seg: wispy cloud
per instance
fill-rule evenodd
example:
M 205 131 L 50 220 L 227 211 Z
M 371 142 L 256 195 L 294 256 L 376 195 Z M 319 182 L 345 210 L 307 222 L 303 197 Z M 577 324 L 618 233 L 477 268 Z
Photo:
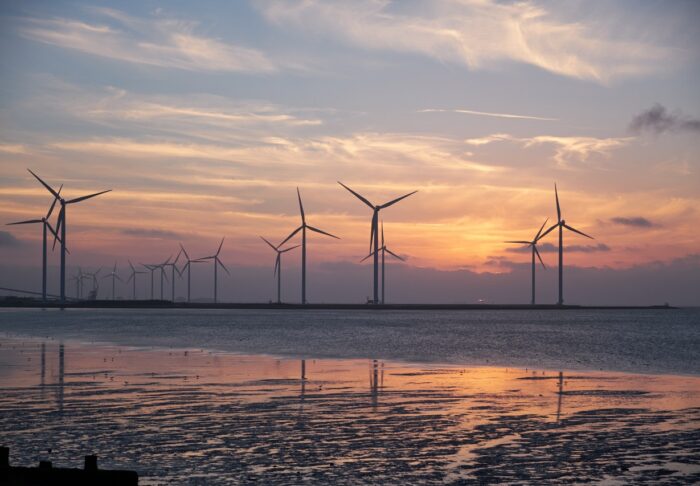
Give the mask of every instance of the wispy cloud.
M 17 155 L 25 155 L 29 154 L 29 149 L 24 145 L 20 144 L 16 144 L 4 143 L 0 142 L 0 153 L 12 154 Z
M 645 217 L 635 216 L 637 217 L 614 217 L 610 219 L 610 223 L 626 226 L 644 228 L 651 228 L 657 225 Z
M 600 243 L 595 245 L 566 245 L 564 250 L 568 253 L 572 252 L 577 253 L 587 253 L 608 252 L 612 249 L 607 245 L 603 243 Z M 540 253 L 555 253 L 559 250 L 557 245 L 547 242 L 543 243 L 540 243 L 537 248 Z M 513 253 L 529 253 L 533 250 L 528 246 L 523 246 L 521 247 L 507 248 L 506 251 Z
M 99 23 L 63 18 L 26 18 L 19 30 L 24 37 L 40 42 L 116 60 L 147 65 L 196 71 L 230 71 L 262 73 L 275 71 L 278 67 L 263 52 L 257 49 L 230 44 L 217 39 L 196 34 L 197 23 L 160 17 L 145 19 L 133 17 L 116 10 L 100 8 L 91 10 L 101 19 Z
M 182 235 L 179 233 L 173 231 L 160 229 L 150 228 L 126 228 L 121 230 L 121 233 L 130 236 L 143 237 L 147 238 L 162 239 L 181 239 Z
M 325 2 L 290 0 L 270 0 L 260 7 L 268 20 L 284 27 L 293 27 L 334 37 L 363 48 L 421 54 L 441 61 L 462 64 L 472 69 L 478 69 L 506 60 L 530 64 L 557 74 L 604 83 L 617 78 L 642 74 L 657 69 L 660 62 L 669 57 L 669 52 L 658 44 L 650 43 L 641 35 L 628 34 L 624 36 L 616 29 L 605 30 L 603 23 L 565 20 L 556 10 L 558 4 L 539 5 L 534 2 L 501 2 L 493 0 L 446 0 L 430 2 L 393 2 L 382 0 L 360 0 L 352 2 Z
M 630 123 L 629 128 L 634 133 L 650 132 L 656 134 L 660 134 L 666 132 L 692 132 L 696 133 L 700 132 L 700 119 L 690 117 L 678 112 L 670 113 L 662 104 L 657 104 L 635 116 Z
M 621 137 L 601 138 L 581 136 L 560 136 L 544 135 L 532 137 L 515 137 L 508 134 L 500 133 L 483 137 L 468 139 L 464 142 L 469 145 L 480 146 L 498 142 L 509 142 L 520 143 L 526 148 L 542 145 L 549 145 L 554 147 L 554 160 L 565 166 L 570 160 L 584 162 L 593 154 L 608 156 L 611 151 L 629 143 L 634 138 L 628 137 Z
M 435 112 L 442 113 L 453 113 L 474 115 L 500 118 L 513 119 L 535 120 L 542 121 L 556 121 L 559 119 L 534 116 L 500 113 L 496 113 L 462 109 L 424 109 L 422 110 L 418 110 L 419 113 L 431 113 Z

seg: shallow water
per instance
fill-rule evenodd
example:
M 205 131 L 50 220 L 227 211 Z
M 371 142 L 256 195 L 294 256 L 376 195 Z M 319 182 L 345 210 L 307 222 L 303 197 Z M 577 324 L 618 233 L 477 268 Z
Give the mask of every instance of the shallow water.
M 51 337 L 84 341 L 98 341 L 134 346 L 194 347 L 243 353 L 282 356 L 328 358 L 377 358 L 415 362 L 532 367 L 551 369 L 611 370 L 649 373 L 700 374 L 700 309 L 656 310 L 476 311 L 399 311 L 381 312 L 359 311 L 189 310 L 74 310 L 2 309 L 0 313 L 0 333 Z
M 220 484 L 243 483 L 276 484 L 433 484 L 581 482 L 694 484 L 700 480 L 700 377 L 564 371 L 561 383 L 557 371 L 514 368 L 401 363 L 366 359 L 288 359 L 217 352 L 200 348 L 148 348 L 5 336 L 0 339 L 0 437 L 11 449 L 12 464 L 31 465 L 46 457 L 59 466 L 81 467 L 84 454 L 98 453 L 100 467 L 136 469 L 143 484 Z

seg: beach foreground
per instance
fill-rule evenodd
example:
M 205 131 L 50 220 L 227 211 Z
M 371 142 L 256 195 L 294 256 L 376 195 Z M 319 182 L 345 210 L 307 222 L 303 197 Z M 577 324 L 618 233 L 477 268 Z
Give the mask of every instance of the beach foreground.
M 367 359 L 296 359 L 226 353 L 194 348 L 142 348 L 6 335 L 0 339 L 0 435 L 11 450 L 14 465 L 35 465 L 37 460 L 49 458 L 57 465 L 79 467 L 84 455 L 98 453 L 102 467 L 138 470 L 141 484 L 228 484 L 232 483 L 291 484 L 301 483 L 453 484 L 557 481 L 692 484 L 700 480 L 700 378 L 692 376 L 648 375 L 602 372 L 563 371 L 562 381 L 557 370 L 399 363 Z

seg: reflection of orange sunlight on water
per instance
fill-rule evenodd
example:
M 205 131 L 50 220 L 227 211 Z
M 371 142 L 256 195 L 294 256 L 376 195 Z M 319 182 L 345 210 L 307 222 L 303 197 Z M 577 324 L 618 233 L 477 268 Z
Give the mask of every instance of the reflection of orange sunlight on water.
M 25 453 L 38 451 L 48 443 L 68 460 L 69 452 L 97 439 L 105 455 L 120 458 L 126 445 L 142 450 L 133 460 L 140 464 L 166 461 L 176 471 L 172 450 L 190 468 L 202 467 L 202 460 L 220 473 L 230 466 L 225 460 L 231 453 L 255 462 L 248 470 L 262 479 L 272 471 L 275 454 L 312 447 L 335 447 L 335 454 L 326 458 L 337 467 L 353 467 L 375 448 L 398 441 L 396 448 L 407 447 L 402 456 L 442 454 L 444 450 L 451 450 L 446 466 L 455 470 L 446 477 L 468 477 L 459 472 L 477 459 L 484 448 L 503 448 L 521 440 L 523 421 L 532 430 L 566 427 L 567 433 L 590 433 L 586 414 L 618 409 L 624 414 L 654 411 L 678 411 L 700 406 L 700 378 L 681 376 L 649 376 L 617 373 L 564 371 L 560 382 L 559 372 L 510 368 L 421 365 L 369 360 L 297 359 L 215 353 L 200 349 L 143 349 L 37 340 L 0 339 L 0 430 L 11 444 L 23 444 Z M 648 430 L 666 431 L 684 427 L 681 420 L 636 419 Z M 166 474 L 169 479 L 180 480 L 193 473 L 181 471 Z M 132 444 L 136 440 L 137 433 L 158 446 Z M 357 441 L 370 436 L 374 442 L 358 451 Z M 271 448 L 263 458 L 254 452 L 260 447 Z M 476 437 L 456 445 L 459 434 Z M 407 446 L 412 440 L 424 444 L 416 451 Z M 223 454 L 222 463 L 211 458 Z

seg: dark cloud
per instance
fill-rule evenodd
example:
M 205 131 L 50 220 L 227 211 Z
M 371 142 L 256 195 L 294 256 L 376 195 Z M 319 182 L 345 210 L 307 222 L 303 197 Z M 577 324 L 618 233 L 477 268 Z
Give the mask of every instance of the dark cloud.
M 646 218 L 637 216 L 638 217 L 615 217 L 610 219 L 610 222 L 615 224 L 634 227 L 647 228 L 653 227 L 657 225 Z
M 564 245 L 565 252 L 578 252 L 582 253 L 605 252 L 612 250 L 608 245 L 601 243 L 596 245 Z M 540 243 L 537 250 L 541 253 L 554 253 L 558 252 L 558 245 L 550 243 Z M 530 246 L 521 246 L 523 247 L 509 248 L 505 251 L 517 253 L 527 253 L 531 252 Z
M 126 229 L 122 229 L 121 232 L 126 235 L 133 236 L 149 238 L 166 239 L 181 239 L 182 235 L 179 233 L 167 230 L 155 229 L 133 228 L 128 228 Z
M 611 250 L 609 246 L 603 243 L 600 243 L 596 245 L 579 245 L 565 246 L 565 251 L 568 252 L 595 253 L 593 252 L 607 252 Z
M 16 247 L 20 245 L 20 241 L 13 235 L 9 232 L 5 231 L 0 231 L 0 247 Z
M 547 243 L 541 243 L 537 245 L 538 251 L 541 253 L 552 253 L 558 251 L 558 246 L 551 243 L 545 242 Z M 531 251 L 530 246 L 524 245 L 524 246 L 509 248 L 505 251 L 516 253 L 530 253 Z
M 696 132 L 700 132 L 700 120 L 688 117 L 679 112 L 671 113 L 663 106 L 657 103 L 649 109 L 635 116 L 630 123 L 629 128 L 633 133 L 651 132 L 656 134 L 660 134 L 668 131 L 675 132 L 685 131 Z

